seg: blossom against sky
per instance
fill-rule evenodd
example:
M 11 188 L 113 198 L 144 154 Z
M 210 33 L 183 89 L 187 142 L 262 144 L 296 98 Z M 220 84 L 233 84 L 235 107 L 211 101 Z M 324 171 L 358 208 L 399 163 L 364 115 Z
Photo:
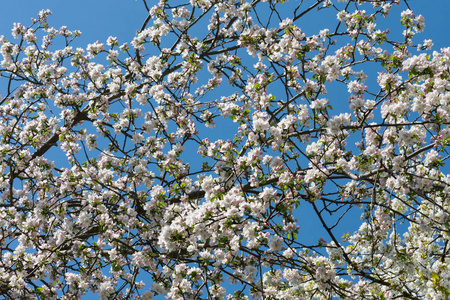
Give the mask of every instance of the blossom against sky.
M 30 19 L 36 16 L 41 9 L 49 9 L 53 12 L 48 22 L 54 27 L 67 26 L 69 30 L 81 30 L 82 36 L 78 43 L 92 43 L 98 40 L 104 43 L 109 36 L 117 36 L 121 42 L 131 41 L 136 32 L 142 25 L 147 15 L 143 2 L 139 0 L 80 0 L 75 2 L 71 1 L 49 0 L 36 1 L 32 0 L 17 0 L 13 1 L 3 1 L 0 13 L 0 35 L 5 35 L 7 39 L 11 38 L 10 33 L 14 22 L 19 22 L 26 26 L 31 23 Z M 448 46 L 448 32 L 450 28 L 450 19 L 447 14 L 450 9 L 450 1 L 444 0 L 423 1 L 419 0 L 411 0 L 407 2 L 413 11 L 424 16 L 426 25 L 425 32 L 420 37 L 432 39 L 437 49 Z M 324 28 L 320 28 L 321 22 L 317 22 L 317 31 Z M 304 26 L 311 26 L 309 23 Z
M 59 2 L 45 2 L 31 3 L 34 5 L 28 5 L 28 2 L 16 2 L 12 5 L 22 5 L 27 11 L 12 7 L 12 6 L 4 10 L 4 14 L 11 18 L 11 22 L 4 18 L 1 26 L 5 26 L 5 29 L 1 28 L 1 32 L 9 36 L 10 27 L 13 22 L 22 22 L 25 26 L 29 23 L 29 18 L 35 16 L 37 12 L 42 8 L 48 8 L 53 11 L 54 16 L 50 17 L 50 24 L 57 28 L 62 25 L 67 25 L 71 31 L 77 29 L 83 32 L 83 38 L 77 42 L 82 45 L 95 42 L 96 40 L 105 41 L 110 35 L 119 37 L 120 42 L 130 41 L 135 31 L 139 29 L 146 15 L 142 3 L 130 0 L 121 0 L 115 7 L 116 2 L 95 2 L 99 7 L 95 7 L 90 3 L 86 3 L 85 7 L 82 3 L 77 2 L 79 6 L 74 8 Z M 434 6 L 432 13 L 428 13 L 429 7 L 419 8 L 419 2 L 410 1 L 410 7 L 419 13 L 424 14 L 427 21 L 427 30 L 419 38 L 427 39 L 429 38 L 434 39 L 437 49 L 443 46 L 447 43 L 446 36 L 446 29 L 448 29 L 448 20 L 446 16 L 440 15 L 448 11 L 441 6 Z M 265 115 L 254 114 L 254 124 L 257 131 L 258 129 L 256 125 L 267 126 L 264 122 Z M 319 21 L 312 24 L 304 24 L 309 20 L 303 20 L 301 26 L 309 27 L 313 26 L 317 26 L 317 33 L 322 27 L 318 25 L 324 25 Z M 347 125 L 348 118 L 339 118 L 332 121 Z M 356 88 L 349 84 L 348 88 L 355 92 Z M 206 191 L 206 179 L 201 187 Z M 15 13 L 20 12 L 18 16 L 7 13 L 10 11 Z M 314 103 L 314 106 L 320 106 L 320 103 Z M 28 9 L 35 10 L 28 13 Z M 254 148 L 255 152 L 259 149 Z

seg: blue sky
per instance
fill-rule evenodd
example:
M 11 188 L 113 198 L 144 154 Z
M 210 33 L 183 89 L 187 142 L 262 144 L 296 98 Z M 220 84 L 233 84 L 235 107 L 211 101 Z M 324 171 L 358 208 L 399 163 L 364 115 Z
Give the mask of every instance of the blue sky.
M 54 13 L 49 18 L 49 24 L 56 28 L 65 25 L 71 30 L 79 30 L 83 33 L 76 45 L 82 47 L 99 40 L 104 43 L 109 36 L 115 36 L 119 38 L 119 43 L 130 42 L 148 14 L 141 0 L 79 0 L 75 1 L 53 0 L 14 0 L 12 1 L 3 1 L 0 13 L 0 35 L 5 35 L 7 39 L 12 39 L 11 29 L 14 22 L 19 22 L 26 26 L 31 23 L 30 19 L 36 16 L 41 9 L 49 9 Z M 435 44 L 434 49 L 450 46 L 449 40 L 450 20 L 448 13 L 450 9 L 450 0 L 411 0 L 407 2 L 415 13 L 424 15 L 426 23 L 425 33 L 418 35 L 420 41 L 431 38 Z M 307 232 L 316 230 L 317 224 L 308 223 L 311 227 L 301 228 Z M 304 24 L 312 30 L 316 29 L 316 34 L 322 27 L 313 28 L 316 24 Z M 155 0 L 147 0 L 150 5 Z M 396 16 L 394 20 L 399 20 L 400 16 Z

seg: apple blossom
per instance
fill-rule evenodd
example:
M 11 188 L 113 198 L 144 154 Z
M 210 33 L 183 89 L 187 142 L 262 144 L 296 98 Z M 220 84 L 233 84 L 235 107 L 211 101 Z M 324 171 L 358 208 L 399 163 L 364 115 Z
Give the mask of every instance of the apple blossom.
M 50 11 L 45 9 L 28 25 L 13 23 L 11 37 L 0 36 L 2 95 L 0 101 L 0 252 L 0 294 L 6 299 L 82 299 L 90 291 L 105 299 L 333 299 L 447 299 L 450 295 L 449 243 L 450 205 L 450 177 L 446 164 L 450 142 L 450 48 L 434 49 L 432 39 L 417 40 L 426 25 L 423 17 L 409 8 L 407 1 L 263 1 L 161 0 L 152 7 L 144 0 L 148 17 L 135 36 L 125 43 L 114 36 L 75 49 L 73 42 L 82 33 L 65 28 L 51 28 Z M 302 18 L 323 11 L 332 13 L 336 18 L 312 33 L 302 26 Z M 396 21 L 400 33 L 396 37 L 381 19 Z

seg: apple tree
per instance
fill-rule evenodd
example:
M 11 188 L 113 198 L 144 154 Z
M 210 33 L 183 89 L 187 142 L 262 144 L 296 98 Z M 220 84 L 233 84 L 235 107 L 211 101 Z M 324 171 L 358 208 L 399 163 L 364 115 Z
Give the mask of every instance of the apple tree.
M 450 140 L 450 48 L 432 50 L 433 42 L 417 34 L 425 28 L 424 18 L 407 1 L 319 0 L 226 0 L 141 0 L 148 14 L 135 37 L 126 42 L 113 37 L 81 47 L 74 46 L 81 32 L 64 27 L 52 28 L 49 10 L 43 10 L 28 24 L 15 23 L 11 35 L 0 36 L 0 169 L 0 294 L 6 299 L 80 299 L 96 292 L 103 299 L 437 299 L 450 298 L 450 174 L 446 165 Z

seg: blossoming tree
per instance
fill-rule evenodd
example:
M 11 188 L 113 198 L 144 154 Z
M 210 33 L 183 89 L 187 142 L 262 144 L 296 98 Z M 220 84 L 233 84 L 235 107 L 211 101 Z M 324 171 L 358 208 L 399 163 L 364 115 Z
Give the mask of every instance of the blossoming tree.
M 93 291 L 105 299 L 249 299 L 447 299 L 450 295 L 449 242 L 450 218 L 450 177 L 444 166 L 450 141 L 450 47 L 429 54 L 431 40 L 417 45 L 415 34 L 424 29 L 424 17 L 412 13 L 406 1 L 360 1 L 162 0 L 153 7 L 143 0 L 149 15 L 130 44 L 113 37 L 89 45 L 84 49 L 71 46 L 80 33 L 66 28 L 55 29 L 46 21 L 51 11 L 43 10 L 29 25 L 14 24 L 11 41 L 1 35 L 0 178 L 0 248 L 0 294 L 6 299 L 78 299 Z M 302 29 L 302 19 L 328 13 L 327 28 L 308 35 Z M 391 34 L 384 19 L 397 26 L 404 35 Z M 304 232 L 308 222 L 315 222 L 316 232 Z

